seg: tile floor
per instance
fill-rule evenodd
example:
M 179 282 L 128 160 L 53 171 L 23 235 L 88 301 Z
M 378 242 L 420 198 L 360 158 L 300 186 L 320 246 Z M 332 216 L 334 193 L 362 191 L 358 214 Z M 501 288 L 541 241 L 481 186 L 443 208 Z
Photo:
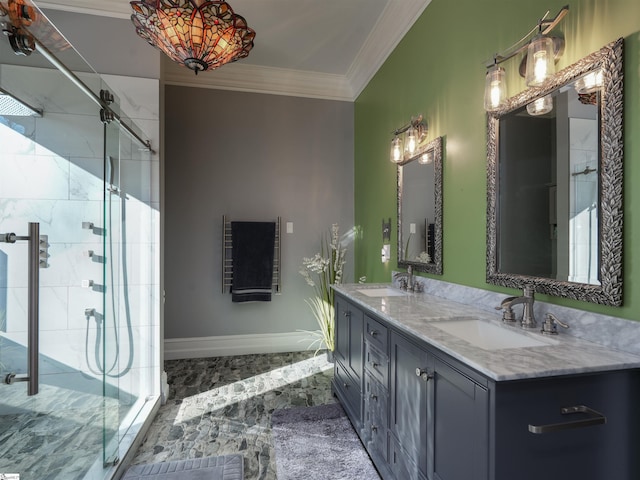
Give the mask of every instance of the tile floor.
M 254 355 L 169 361 L 165 363 L 170 390 L 166 405 L 162 406 L 132 464 L 146 463 L 238 453 L 244 455 L 245 479 L 276 480 L 276 475 L 271 430 L 271 413 L 276 409 L 297 406 L 310 406 L 336 402 L 331 392 L 330 382 L 333 375 L 333 365 L 327 363 L 325 353 L 314 356 L 312 351 L 292 353 Z

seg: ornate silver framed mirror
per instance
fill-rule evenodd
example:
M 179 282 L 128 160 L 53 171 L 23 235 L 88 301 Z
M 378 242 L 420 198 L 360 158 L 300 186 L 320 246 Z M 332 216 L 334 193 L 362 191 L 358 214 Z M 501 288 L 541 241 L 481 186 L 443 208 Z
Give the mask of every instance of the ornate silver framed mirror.
M 397 167 L 398 244 L 398 267 L 405 268 L 412 266 L 413 270 L 442 275 L 442 184 L 443 138 L 439 137 L 426 144 L 418 154 Z
M 540 87 L 528 89 L 509 99 L 504 108 L 487 114 L 487 283 L 514 288 L 532 285 L 537 292 L 595 303 L 618 306 L 622 304 L 623 202 L 623 40 L 619 39 L 557 73 Z

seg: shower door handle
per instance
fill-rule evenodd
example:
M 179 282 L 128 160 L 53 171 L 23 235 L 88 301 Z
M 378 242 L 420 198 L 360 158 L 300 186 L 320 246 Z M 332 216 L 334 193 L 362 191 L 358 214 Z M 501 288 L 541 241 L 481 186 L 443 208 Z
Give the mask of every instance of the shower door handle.
M 41 253 L 40 244 L 39 223 L 29 222 L 29 236 L 17 236 L 12 233 L 4 234 L 0 234 L 0 242 L 13 243 L 20 240 L 28 240 L 28 342 L 27 347 L 28 363 L 26 375 L 16 375 L 11 373 L 6 376 L 5 382 L 9 384 L 16 382 L 28 382 L 27 394 L 30 396 L 37 394 L 39 389 L 39 279 L 40 257 Z

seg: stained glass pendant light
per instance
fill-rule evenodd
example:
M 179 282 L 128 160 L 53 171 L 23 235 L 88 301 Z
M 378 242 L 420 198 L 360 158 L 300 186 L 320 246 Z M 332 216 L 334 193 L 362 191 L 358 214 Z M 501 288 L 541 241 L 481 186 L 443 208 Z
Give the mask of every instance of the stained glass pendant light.
M 199 71 L 212 70 L 230 62 L 247 57 L 253 46 L 255 31 L 249 28 L 244 18 L 234 13 L 230 5 L 223 1 L 191 0 L 141 0 L 130 2 L 133 12 L 131 19 L 139 36 L 166 54 L 174 61 L 192 70 L 197 74 Z

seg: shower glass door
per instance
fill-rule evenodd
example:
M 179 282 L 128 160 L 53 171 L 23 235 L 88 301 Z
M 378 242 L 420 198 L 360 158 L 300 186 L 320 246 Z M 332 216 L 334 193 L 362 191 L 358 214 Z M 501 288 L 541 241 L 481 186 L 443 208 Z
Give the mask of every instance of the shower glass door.
M 93 346 L 103 330 L 105 285 L 104 216 L 104 128 L 95 104 L 63 75 L 45 64 L 39 66 L 21 65 L 3 51 L 0 73 L 0 87 L 43 111 L 41 116 L 27 117 L 0 113 L 0 232 L 26 236 L 29 222 L 37 222 L 49 246 L 39 276 L 39 390 L 30 396 L 25 382 L 5 383 L 6 375 L 34 374 L 27 368 L 29 327 L 27 321 L 29 308 L 27 243 L 23 241 L 0 244 L 0 380 L 0 473 L 19 473 L 21 480 L 48 478 L 81 479 L 97 459 L 102 459 L 105 420 L 103 375 L 95 361 L 98 355 L 105 356 L 103 344 L 97 353 Z M 82 78 L 93 88 L 100 86 L 98 77 L 87 72 Z M 5 39 L 0 37 L 0 48 L 7 49 Z
M 0 474 L 19 473 L 21 480 L 56 478 L 67 480 L 102 480 L 118 473 L 112 466 L 122 459 L 147 418 L 159 404 L 159 285 L 158 272 L 159 200 L 157 196 L 158 162 L 139 138 L 145 138 L 121 111 L 119 97 L 106 84 L 115 84 L 132 112 L 132 87 L 146 94 L 153 83 L 130 77 L 99 76 L 29 0 L 20 0 L 24 7 L 10 12 L 29 14 L 28 31 L 35 38 L 36 51 L 29 55 L 16 55 L 6 35 L 0 35 L 0 234 L 17 234 L 0 237 L 0 278 Z M 29 267 L 26 237 L 31 223 L 37 223 L 48 248 L 40 256 L 38 303 L 29 300 Z M 39 390 L 29 392 L 21 377 L 36 371 L 28 368 L 29 304 L 39 311 L 38 370 Z M 0 21 L 9 14 L 0 8 Z M 23 105 L 34 107 L 33 117 Z
M 102 334 L 96 337 L 96 360 L 100 362 L 99 369 L 101 373 L 105 390 L 105 402 L 103 440 L 103 457 L 104 465 L 116 465 L 119 460 L 119 444 L 120 438 L 119 429 L 122 404 L 120 398 L 120 378 L 127 374 L 121 362 L 126 352 L 120 349 L 129 347 L 129 338 L 122 338 L 123 331 L 120 320 L 121 304 L 120 306 L 121 290 L 122 232 L 120 174 L 120 128 L 118 122 L 106 120 L 104 126 L 104 161 L 103 216 L 105 228 L 105 234 L 103 238 L 103 249 L 105 253 L 104 286 L 103 307 L 104 317 Z M 120 114 L 119 102 L 116 96 L 103 83 L 101 91 L 113 113 Z

